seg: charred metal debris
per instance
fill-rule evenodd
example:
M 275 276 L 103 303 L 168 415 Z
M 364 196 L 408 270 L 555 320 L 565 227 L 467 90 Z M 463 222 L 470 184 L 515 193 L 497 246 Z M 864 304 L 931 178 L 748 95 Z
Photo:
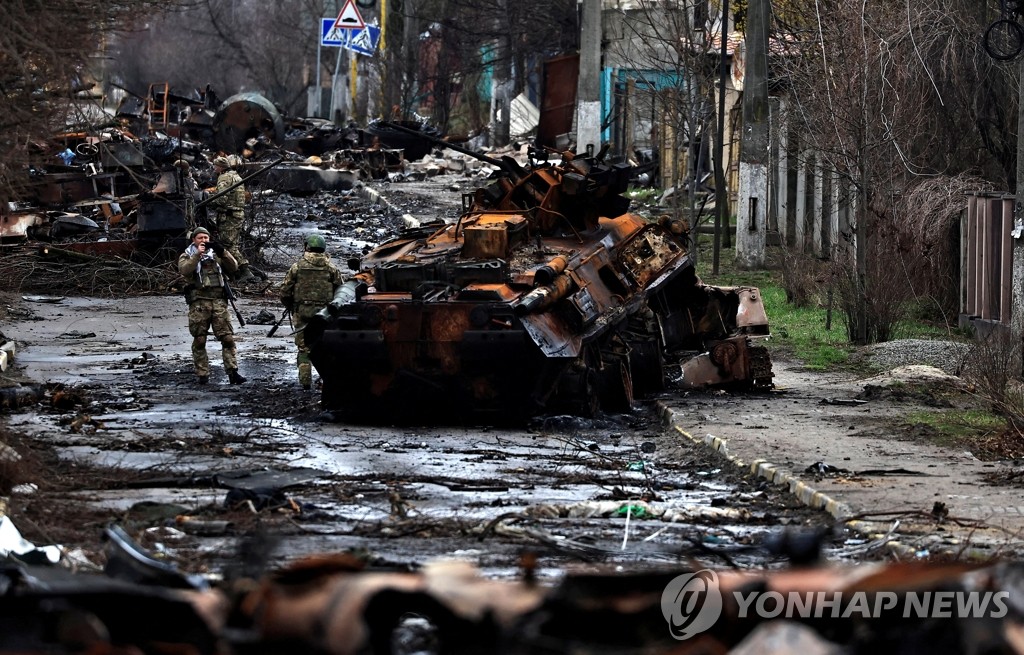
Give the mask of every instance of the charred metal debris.
M 384 412 L 393 419 L 396 413 L 499 417 L 558 412 L 592 414 L 598 410 L 625 411 L 638 397 L 663 390 L 669 379 L 685 388 L 722 387 L 770 388 L 773 373 L 767 349 L 755 343 L 770 333 L 759 289 L 751 287 L 724 288 L 705 285 L 696 275 L 685 222 L 664 217 L 655 223 L 628 211 L 629 165 L 606 163 L 603 153 L 559 153 L 557 162 L 533 150 L 525 167 L 508 155 L 498 160 L 447 144 L 498 169 L 489 185 L 463 196 L 462 213 L 455 223 L 436 222 L 413 229 L 367 253 L 355 266 L 356 271 L 330 302 L 304 329 L 313 362 L 323 381 L 322 405 L 357 419 Z
M 25 553 L 0 568 L 0 651 L 24 653 L 174 653 L 194 654 L 276 652 L 336 654 L 375 653 L 620 653 L 837 652 L 1024 653 L 1020 566 L 1008 563 L 966 564 L 877 563 L 852 566 L 807 566 L 777 570 L 715 571 L 698 565 L 633 572 L 594 569 L 569 573 L 549 584 L 534 577 L 541 558 L 525 551 L 517 579 L 487 580 L 468 562 L 438 561 L 415 570 L 379 565 L 350 553 L 314 555 L 269 572 L 259 566 L 268 544 L 255 540 L 239 552 L 237 568 L 218 581 L 183 573 L 141 547 L 123 527 L 107 527 L 107 560 L 102 573 L 79 573 L 24 560 L 46 558 L 46 553 Z M 954 605 L 964 598 L 976 599 L 969 608 Z
M 39 241 L 60 246 L 39 254 L 67 256 L 63 250 L 103 257 L 131 258 L 146 264 L 162 260 L 185 245 L 186 231 L 205 220 L 205 204 L 216 181 L 210 162 L 217 154 L 232 156 L 234 168 L 265 192 L 306 196 L 322 191 L 350 191 L 364 179 L 381 179 L 405 169 L 406 152 L 401 146 L 409 137 L 373 127 L 340 126 L 322 119 L 286 117 L 267 99 L 255 93 L 238 94 L 221 102 L 211 89 L 187 95 L 177 94 L 165 84 L 151 85 L 147 95 L 129 95 L 108 124 L 58 133 L 47 143 L 33 145 L 36 161 L 13 182 L 17 195 L 0 207 L 0 247 Z M 400 147 L 392 147 L 380 137 L 393 140 Z M 430 134 L 432 127 L 420 124 L 419 128 Z

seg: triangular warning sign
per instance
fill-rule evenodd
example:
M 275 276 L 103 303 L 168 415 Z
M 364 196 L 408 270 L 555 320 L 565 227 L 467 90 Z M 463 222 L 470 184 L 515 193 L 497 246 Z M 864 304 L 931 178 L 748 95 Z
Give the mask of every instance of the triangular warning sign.
M 353 0 L 346 0 L 339 14 L 333 27 L 335 29 L 352 29 L 361 30 L 365 28 L 365 24 Z

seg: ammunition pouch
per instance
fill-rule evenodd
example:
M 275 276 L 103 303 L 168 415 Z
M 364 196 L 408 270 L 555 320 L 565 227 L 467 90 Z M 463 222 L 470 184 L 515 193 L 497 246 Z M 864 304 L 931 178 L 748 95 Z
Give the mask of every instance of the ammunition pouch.
M 188 284 L 183 287 L 182 292 L 184 298 L 187 304 L 190 305 L 196 300 L 196 288 L 194 284 Z

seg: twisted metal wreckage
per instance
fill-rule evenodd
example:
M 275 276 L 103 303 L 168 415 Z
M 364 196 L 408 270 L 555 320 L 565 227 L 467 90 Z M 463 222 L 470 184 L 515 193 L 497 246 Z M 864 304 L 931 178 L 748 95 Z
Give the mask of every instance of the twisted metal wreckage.
M 255 93 L 238 94 L 219 104 L 209 88 L 201 99 L 176 95 L 165 85 L 153 85 L 147 97 L 127 97 L 109 125 L 55 134 L 50 143 L 35 145 L 39 158 L 26 172 L 18 199 L 0 208 L 0 243 L 15 243 L 31 238 L 60 245 L 51 252 L 68 251 L 103 256 L 157 255 L 161 249 L 175 250 L 184 243 L 185 231 L 201 217 L 201 204 L 209 198 L 201 190 L 216 183 L 209 161 L 214 153 L 242 155 L 238 167 L 249 180 L 258 172 L 262 184 L 280 193 L 307 195 L 322 191 L 350 191 L 361 177 L 380 178 L 403 166 L 403 150 L 388 147 L 372 129 L 341 128 L 326 120 L 286 118 L 269 101 Z M 177 161 L 185 161 L 190 167 L 174 166 Z M 266 167 L 272 159 L 280 165 Z
M 367 253 L 357 265 L 358 272 L 338 290 L 334 299 L 304 329 L 312 360 L 323 381 L 322 405 L 362 416 L 388 412 L 495 415 L 628 410 L 636 397 L 663 390 L 670 375 L 683 387 L 727 386 L 746 388 L 771 387 L 772 369 L 767 349 L 753 342 L 768 337 L 768 323 L 758 288 L 750 287 L 713 287 L 700 282 L 689 246 L 689 225 L 666 215 L 656 222 L 628 212 L 631 165 L 605 162 L 605 153 L 582 155 L 564 151 L 558 163 L 533 150 L 525 167 L 509 156 L 495 159 L 446 143 L 497 168 L 489 185 L 463 196 L 463 212 L 455 223 L 435 222 L 409 231 Z
M 485 579 L 468 563 L 450 561 L 427 565 L 419 571 L 373 570 L 351 554 L 313 555 L 274 572 L 260 573 L 241 558 L 237 570 L 215 585 L 154 559 L 116 525 L 109 528 L 105 575 L 74 573 L 61 569 L 14 561 L 0 568 L 0 653 L 146 653 L 211 654 L 267 652 L 366 653 L 676 653 L 777 652 L 847 652 L 1024 653 L 1024 608 L 1020 565 L 998 563 L 981 565 L 907 563 L 715 572 L 697 567 L 634 572 L 596 570 L 567 574 L 552 584 L 534 580 L 535 558 L 524 557 L 522 578 L 514 581 Z
M 773 376 L 767 350 L 753 342 L 768 337 L 768 325 L 758 288 L 705 286 L 695 274 L 687 222 L 666 217 L 654 222 L 630 212 L 626 192 L 634 171 L 628 163 L 606 162 L 605 152 L 583 155 L 563 151 L 559 164 L 534 151 L 525 167 L 508 155 L 496 160 L 432 136 L 426 128 L 380 122 L 364 133 L 375 144 L 362 150 L 380 153 L 381 134 L 396 143 L 416 152 L 429 152 L 433 146 L 449 148 L 494 167 L 491 184 L 463 197 L 463 215 L 452 225 L 441 220 L 418 227 L 368 252 L 332 303 L 305 328 L 313 362 L 323 382 L 323 407 L 372 415 L 383 408 L 490 417 L 560 411 L 587 414 L 628 409 L 635 398 L 664 389 L 670 377 L 685 387 L 769 387 Z M 1 238 L 71 238 L 40 250 L 45 254 L 145 255 L 167 259 L 180 250 L 200 208 L 213 198 L 202 195 L 200 180 L 207 158 L 194 136 L 224 151 L 241 151 L 251 158 L 244 180 L 260 176 L 276 189 L 308 194 L 329 187 L 332 179 L 351 189 L 354 150 L 334 150 L 313 162 L 294 153 L 360 143 L 366 138 L 317 124 L 290 135 L 272 104 L 255 94 L 240 94 L 222 103 L 216 111 L 196 101 L 171 111 L 173 98 L 165 86 L 151 92 L 144 113 L 122 112 L 127 124 L 153 133 L 145 139 L 128 139 L 126 130 L 62 135 L 73 158 L 61 171 L 32 170 L 30 202 L 3 212 Z M 97 222 L 80 213 L 87 208 L 104 218 Z M 175 161 L 197 162 L 192 173 Z M 172 113 L 185 117 L 172 124 Z

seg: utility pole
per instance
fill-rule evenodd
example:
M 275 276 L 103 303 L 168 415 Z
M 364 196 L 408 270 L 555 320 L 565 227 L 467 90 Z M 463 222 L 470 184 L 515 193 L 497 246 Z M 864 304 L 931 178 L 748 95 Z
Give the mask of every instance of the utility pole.
M 592 145 L 595 152 L 601 148 L 601 121 L 600 80 L 602 27 L 601 16 L 602 0 L 582 0 L 580 5 L 582 11 L 579 68 L 577 94 L 577 117 L 576 121 L 577 151 L 584 152 L 588 145 Z
M 716 197 L 716 210 L 713 241 L 713 261 L 712 274 L 717 275 L 719 271 L 722 229 L 728 225 L 729 213 L 729 195 L 726 185 L 724 154 L 726 99 L 725 95 L 726 79 L 729 73 L 727 64 L 729 27 L 729 0 L 723 0 L 722 13 L 720 21 L 720 33 L 721 37 L 719 78 L 717 138 L 715 144 L 714 164 Z
M 1022 359 L 1021 347 L 1024 343 L 1024 270 L 1024 239 L 1015 237 L 1012 242 L 1011 287 L 1011 334 L 1016 344 L 1015 355 L 1017 359 L 1015 368 L 1018 374 L 1024 373 L 1024 363 Z M 1018 60 L 1019 74 L 1018 121 L 1017 164 L 1016 170 L 1014 215 L 1015 225 L 1024 224 L 1024 162 L 1024 132 L 1020 131 L 1024 128 L 1024 57 L 1020 57 Z
M 768 77 L 767 60 L 769 0 L 749 0 L 745 38 L 747 62 L 745 66 L 742 105 L 743 127 L 740 152 L 739 177 L 739 203 L 737 209 L 736 248 L 736 263 L 742 269 L 764 268 L 767 237 L 768 186 L 767 181 L 769 138 L 769 108 L 767 84 Z

